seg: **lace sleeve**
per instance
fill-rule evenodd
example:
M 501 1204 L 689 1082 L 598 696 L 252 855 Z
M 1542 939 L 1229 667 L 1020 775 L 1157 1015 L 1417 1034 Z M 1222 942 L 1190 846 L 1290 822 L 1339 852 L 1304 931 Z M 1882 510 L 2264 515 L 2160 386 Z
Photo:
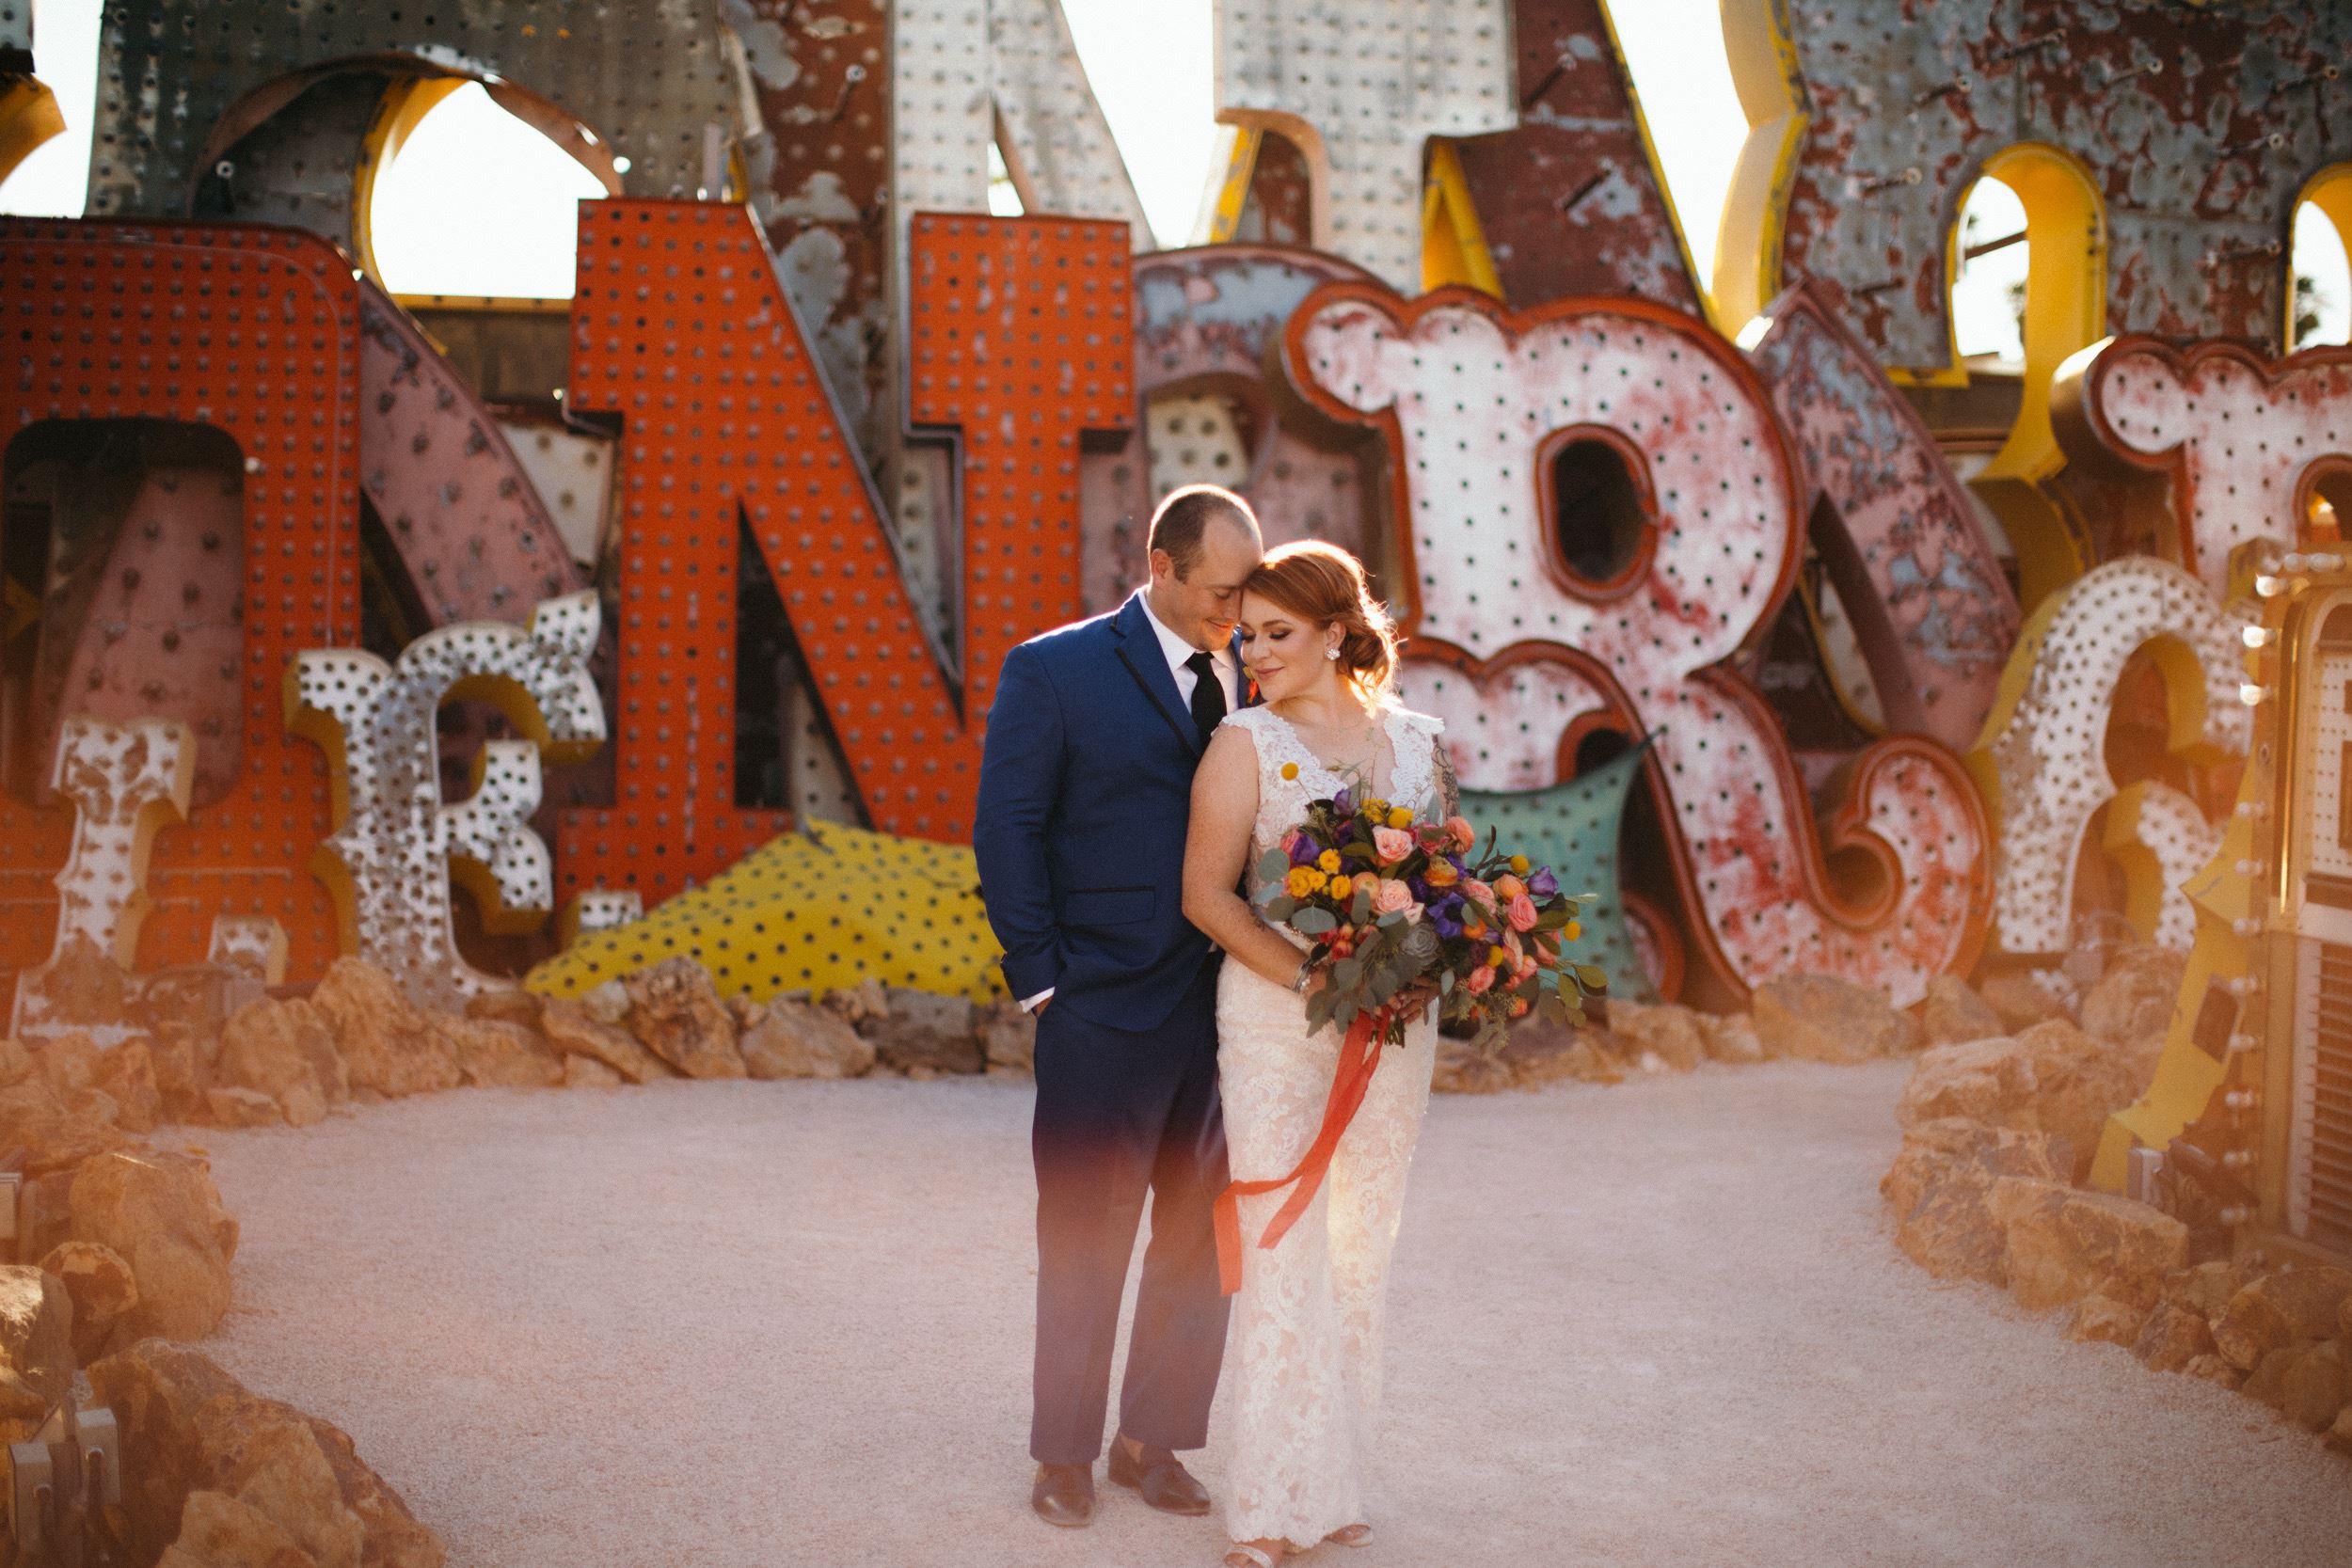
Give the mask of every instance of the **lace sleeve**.
M 1450 750 L 1440 736 L 1433 735 L 1431 740 L 1438 795 L 1442 816 L 1449 818 L 1460 813 L 1460 789 Z

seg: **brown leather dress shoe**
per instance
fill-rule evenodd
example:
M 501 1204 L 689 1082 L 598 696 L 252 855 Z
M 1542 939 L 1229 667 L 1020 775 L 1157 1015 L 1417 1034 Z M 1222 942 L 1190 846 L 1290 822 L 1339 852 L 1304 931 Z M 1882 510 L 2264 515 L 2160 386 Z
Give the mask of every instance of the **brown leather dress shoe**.
M 1106 1474 L 1112 1482 L 1137 1490 L 1146 1503 L 1157 1510 L 1184 1515 L 1200 1515 L 1209 1513 L 1212 1502 L 1206 1490 L 1184 1467 L 1170 1449 L 1137 1444 L 1138 1453 L 1131 1458 L 1124 1437 L 1113 1439 Z
M 1046 1522 L 1060 1528 L 1082 1528 L 1090 1524 L 1095 1511 L 1095 1495 L 1090 1465 L 1041 1464 L 1032 1489 L 1031 1502 L 1034 1512 Z

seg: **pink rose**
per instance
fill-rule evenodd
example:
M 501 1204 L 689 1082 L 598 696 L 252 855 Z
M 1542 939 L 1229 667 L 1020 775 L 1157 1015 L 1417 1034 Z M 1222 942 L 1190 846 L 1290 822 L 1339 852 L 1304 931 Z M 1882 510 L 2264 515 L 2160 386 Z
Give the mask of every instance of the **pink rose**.
M 1514 986 L 1523 984 L 1537 972 L 1539 966 L 1534 957 L 1522 957 L 1514 970 L 1512 978 Z
M 1533 900 L 1523 893 L 1512 899 L 1504 913 L 1508 922 L 1515 930 L 1523 931 L 1531 929 L 1537 922 L 1538 912 Z
M 1474 902 L 1490 909 L 1496 906 L 1496 891 L 1487 884 L 1475 879 L 1466 878 L 1460 885 L 1465 896 Z
M 1373 900 L 1373 911 L 1375 916 L 1406 911 L 1414 902 L 1409 884 L 1402 879 L 1377 879 Z
M 1300 830 L 1294 828 L 1285 833 L 1279 844 L 1285 856 L 1293 856 L 1302 837 Z
M 1415 829 L 1421 847 L 1434 854 L 1448 846 L 1453 838 L 1450 832 L 1444 825 L 1424 823 Z
M 1494 982 L 1495 972 L 1491 967 L 1482 964 L 1473 971 L 1466 983 L 1469 990 L 1473 994 L 1481 994 L 1490 990 Z
M 1476 830 L 1465 817 L 1454 816 L 1447 819 L 1444 825 L 1453 834 L 1455 849 L 1467 852 L 1475 846 L 1477 839 Z
M 1412 836 L 1406 831 L 1382 827 L 1374 829 L 1373 837 L 1375 851 L 1383 863 L 1392 863 L 1403 861 L 1415 847 Z

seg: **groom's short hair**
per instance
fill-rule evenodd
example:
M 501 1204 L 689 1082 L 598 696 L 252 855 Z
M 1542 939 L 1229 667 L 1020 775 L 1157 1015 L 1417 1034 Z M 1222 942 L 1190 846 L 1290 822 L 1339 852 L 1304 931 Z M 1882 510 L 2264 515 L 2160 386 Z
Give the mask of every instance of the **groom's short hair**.
M 1178 487 L 1162 499 L 1151 521 L 1148 550 L 1164 550 L 1170 556 L 1178 578 L 1183 580 L 1200 558 L 1202 540 L 1208 522 L 1218 515 L 1229 515 L 1254 539 L 1260 537 L 1259 522 L 1246 499 L 1232 491 L 1215 484 L 1198 483 Z

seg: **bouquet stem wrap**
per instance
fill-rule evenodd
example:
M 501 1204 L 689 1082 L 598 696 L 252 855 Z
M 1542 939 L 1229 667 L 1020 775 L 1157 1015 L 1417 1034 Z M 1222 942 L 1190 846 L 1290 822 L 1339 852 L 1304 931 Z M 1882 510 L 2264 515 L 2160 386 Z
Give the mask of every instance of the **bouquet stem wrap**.
M 1390 1016 L 1385 1008 L 1358 1014 L 1343 1038 L 1321 1128 L 1307 1153 L 1290 1172 L 1272 1180 L 1232 1181 L 1215 1202 L 1215 1228 L 1222 1293 L 1231 1296 L 1241 1289 L 1242 1243 L 1237 1199 L 1296 1185 L 1260 1238 L 1260 1248 L 1273 1249 L 1310 1205 L 1327 1173 L 1338 1143 L 1359 1109 L 1378 1064 Z

